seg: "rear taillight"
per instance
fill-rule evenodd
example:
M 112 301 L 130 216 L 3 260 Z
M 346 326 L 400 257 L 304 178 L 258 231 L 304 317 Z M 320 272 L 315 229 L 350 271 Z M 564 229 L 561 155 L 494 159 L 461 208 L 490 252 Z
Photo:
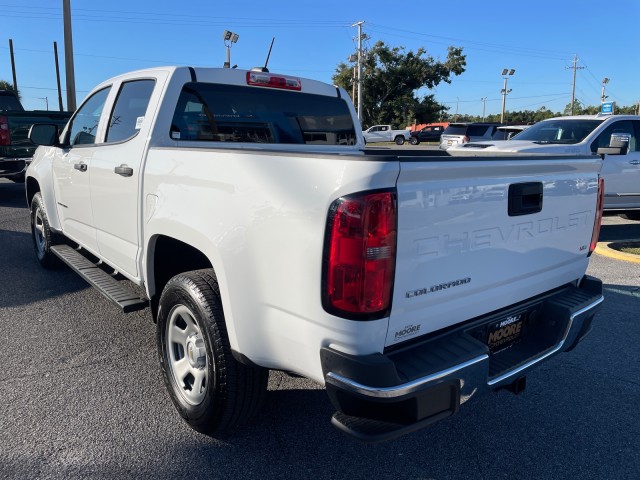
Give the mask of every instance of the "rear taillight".
M 9 128 L 7 116 L 0 116 L 0 146 L 9 146 L 11 143 L 10 132 Z
M 299 78 L 281 75 L 276 75 L 263 72 L 255 72 L 251 71 L 246 73 L 246 80 L 248 85 L 252 85 L 273 88 L 289 90 L 301 91 L 301 81 Z
M 330 313 L 346 318 L 363 320 L 381 318 L 389 315 L 395 269 L 396 247 L 396 195 L 394 191 L 378 191 L 344 197 L 335 201 L 329 211 L 326 234 L 323 273 L 323 307 Z
M 590 256 L 596 248 L 599 236 L 600 230 L 603 214 L 604 192 L 604 179 L 599 177 L 598 184 L 597 204 L 595 221 L 594 223 L 592 237 L 588 256 Z

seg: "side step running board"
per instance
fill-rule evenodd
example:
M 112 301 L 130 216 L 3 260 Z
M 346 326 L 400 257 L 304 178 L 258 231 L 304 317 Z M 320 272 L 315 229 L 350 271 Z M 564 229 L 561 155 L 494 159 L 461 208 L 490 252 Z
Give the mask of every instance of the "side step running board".
M 67 245 L 57 245 L 51 247 L 51 251 L 65 263 L 89 283 L 96 288 L 107 298 L 118 305 L 124 313 L 128 313 L 146 308 L 148 305 L 148 300 L 141 297 L 90 261 L 76 250 Z

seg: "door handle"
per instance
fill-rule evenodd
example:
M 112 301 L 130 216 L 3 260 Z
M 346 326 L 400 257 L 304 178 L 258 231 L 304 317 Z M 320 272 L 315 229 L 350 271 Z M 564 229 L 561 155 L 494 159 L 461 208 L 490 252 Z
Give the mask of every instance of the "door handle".
M 640 165 L 640 160 L 631 160 L 633 161 L 628 162 L 632 165 Z
M 124 164 L 123 164 L 118 167 L 115 167 L 114 171 L 115 173 L 124 177 L 129 177 L 133 175 L 133 169 Z
M 88 171 L 87 170 L 87 165 L 84 163 L 77 163 L 75 164 L 74 165 L 74 169 L 78 170 L 82 172 Z

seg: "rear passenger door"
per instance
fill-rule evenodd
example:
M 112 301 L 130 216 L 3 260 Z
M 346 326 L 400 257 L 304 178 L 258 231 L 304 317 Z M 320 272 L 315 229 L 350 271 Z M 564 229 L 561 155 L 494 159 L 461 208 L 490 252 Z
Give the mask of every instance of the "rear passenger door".
M 594 141 L 591 148 L 595 153 L 599 147 L 605 147 L 609 146 L 612 134 L 621 134 L 629 137 L 629 146 L 627 155 L 605 155 L 601 174 L 605 182 L 605 201 L 604 205 L 606 209 L 640 207 L 640 121 L 620 120 L 609 125 Z
M 98 247 L 101 257 L 122 272 L 132 277 L 139 277 L 137 261 L 140 244 L 139 240 L 141 203 L 140 192 L 142 160 L 146 152 L 154 112 L 150 105 L 157 105 L 159 98 L 158 78 L 146 78 L 124 81 L 113 86 L 118 93 L 108 118 L 103 142 L 95 149 L 92 161 L 91 192 L 91 200 Z

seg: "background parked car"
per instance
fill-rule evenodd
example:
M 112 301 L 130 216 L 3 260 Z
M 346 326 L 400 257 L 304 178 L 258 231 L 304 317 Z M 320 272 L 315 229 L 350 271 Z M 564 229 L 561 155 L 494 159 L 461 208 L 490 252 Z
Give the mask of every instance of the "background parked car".
M 421 142 L 439 142 L 442 134 L 446 128 L 441 125 L 436 125 L 434 126 L 427 126 L 419 130 L 411 132 L 411 135 L 409 139 L 409 143 L 413 145 L 417 145 Z
M 498 123 L 451 123 L 443 132 L 441 136 L 439 148 L 445 150 L 455 145 L 478 141 L 491 140 L 497 129 L 501 125 Z
M 531 125 L 504 125 L 498 127 L 492 137 L 492 140 L 509 140 L 529 127 Z

